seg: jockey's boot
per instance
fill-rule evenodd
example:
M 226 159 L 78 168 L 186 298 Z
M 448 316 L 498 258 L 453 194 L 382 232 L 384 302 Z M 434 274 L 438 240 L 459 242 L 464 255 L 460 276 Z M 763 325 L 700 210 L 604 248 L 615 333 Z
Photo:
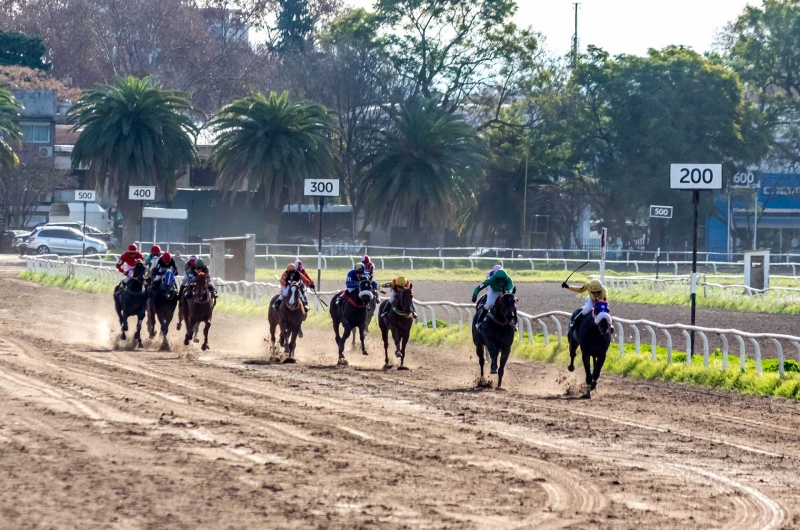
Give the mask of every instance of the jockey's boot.
M 570 324 L 568 330 L 567 334 L 568 340 L 571 335 L 573 331 L 579 329 L 580 324 L 584 315 L 581 313 L 579 313 Z
M 479 314 L 477 320 L 476 318 L 475 330 L 480 329 L 480 327 L 484 321 L 488 313 L 486 309 L 482 307 Z
M 217 297 L 217 291 L 215 287 L 210 283 L 208 285 L 208 289 L 211 294 L 212 297 L 216 299 Z
M 272 308 L 279 310 L 279 308 L 283 299 L 282 295 L 279 295 L 275 302 L 273 303 Z

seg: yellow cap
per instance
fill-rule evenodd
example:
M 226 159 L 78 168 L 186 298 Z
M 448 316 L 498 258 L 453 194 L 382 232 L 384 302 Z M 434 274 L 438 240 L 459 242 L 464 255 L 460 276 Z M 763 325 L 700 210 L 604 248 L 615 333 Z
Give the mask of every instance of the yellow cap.
M 395 279 L 395 283 L 396 285 L 405 287 L 407 284 L 408 283 L 404 276 L 399 276 Z
M 602 291 L 603 287 L 602 282 L 598 279 L 594 279 L 589 282 L 589 289 L 591 292 L 598 293 Z

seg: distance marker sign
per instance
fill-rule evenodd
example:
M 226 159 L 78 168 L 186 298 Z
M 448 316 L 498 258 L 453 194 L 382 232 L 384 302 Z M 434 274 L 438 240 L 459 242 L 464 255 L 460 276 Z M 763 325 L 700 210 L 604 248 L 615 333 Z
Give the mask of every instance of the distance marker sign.
M 722 164 L 699 164 L 675 163 L 670 165 L 670 189 L 689 190 L 695 191 L 708 190 L 721 190 L 723 186 Z
M 129 186 L 129 200 L 147 201 L 151 201 L 155 200 L 156 192 L 155 186 Z
M 304 196 L 330 197 L 338 197 L 340 193 L 339 179 L 304 179 Z
M 649 217 L 652 218 L 671 219 L 673 215 L 673 206 L 650 205 L 650 213 Z

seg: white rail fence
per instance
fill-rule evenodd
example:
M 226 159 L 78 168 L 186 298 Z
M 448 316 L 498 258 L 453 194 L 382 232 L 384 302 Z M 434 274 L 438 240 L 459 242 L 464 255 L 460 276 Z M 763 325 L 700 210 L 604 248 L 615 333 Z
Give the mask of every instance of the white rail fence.
M 785 375 L 785 349 L 795 351 L 797 360 L 800 365 L 800 336 L 763 333 L 753 333 L 732 329 L 709 328 L 679 324 L 665 324 L 642 320 L 614 318 L 619 355 L 624 357 L 626 341 L 634 343 L 636 356 L 642 355 L 642 344 L 649 345 L 651 359 L 656 360 L 659 345 L 666 349 L 668 363 L 672 363 L 676 340 L 682 338 L 686 365 L 693 364 L 689 353 L 690 331 L 696 331 L 696 344 L 701 347 L 704 368 L 709 368 L 714 344 L 718 344 L 722 355 L 721 369 L 728 370 L 731 340 L 738 346 L 739 368 L 744 373 L 749 352 L 755 364 L 757 374 L 763 374 L 762 351 L 771 348 L 778 360 L 778 371 L 781 378 Z M 115 286 L 120 280 L 119 272 L 108 267 L 78 263 L 78 259 L 55 256 L 28 256 L 26 260 L 28 270 L 53 275 L 68 275 L 76 278 L 95 281 Z M 534 344 L 538 336 L 533 330 L 541 330 L 542 345 L 549 346 L 551 341 L 551 325 L 558 345 L 562 344 L 571 314 L 563 311 L 553 311 L 535 315 L 518 311 L 518 341 Z M 471 325 L 475 310 L 472 304 L 447 301 L 422 301 L 414 299 L 422 325 L 436 330 L 441 320 L 448 326 L 458 325 L 459 330 Z M 213 279 L 222 302 L 266 308 L 270 300 L 278 291 L 278 285 L 264 282 L 229 282 Z M 319 300 L 325 300 L 328 304 L 337 291 L 318 293 L 319 297 L 308 296 L 315 312 L 325 311 Z M 647 331 L 649 341 L 644 342 L 642 332 Z
M 607 287 L 612 290 L 638 294 L 662 294 L 680 296 L 689 296 L 691 289 L 691 275 L 671 276 L 664 278 L 657 278 L 649 276 L 610 276 L 605 277 Z M 698 292 L 707 298 L 716 298 L 732 300 L 739 299 L 743 296 L 758 296 L 763 299 L 778 302 L 800 302 L 800 288 L 776 286 L 764 289 L 756 289 L 740 284 L 724 284 L 708 281 L 710 277 L 699 275 L 697 284 Z M 728 275 L 721 275 L 710 279 L 718 279 L 727 278 L 744 280 L 742 276 Z M 773 276 L 773 278 L 791 278 L 784 276 Z

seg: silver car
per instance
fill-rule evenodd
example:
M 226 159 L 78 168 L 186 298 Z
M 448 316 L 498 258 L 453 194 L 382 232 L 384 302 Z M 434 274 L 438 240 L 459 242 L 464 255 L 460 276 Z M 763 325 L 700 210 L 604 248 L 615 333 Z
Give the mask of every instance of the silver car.
M 28 253 L 71 255 L 79 255 L 83 252 L 84 244 L 84 237 L 81 232 L 73 228 L 44 226 L 37 229 L 29 236 L 26 247 Z M 98 239 L 87 236 L 85 240 L 85 248 L 86 254 L 105 254 L 107 250 L 106 243 Z

